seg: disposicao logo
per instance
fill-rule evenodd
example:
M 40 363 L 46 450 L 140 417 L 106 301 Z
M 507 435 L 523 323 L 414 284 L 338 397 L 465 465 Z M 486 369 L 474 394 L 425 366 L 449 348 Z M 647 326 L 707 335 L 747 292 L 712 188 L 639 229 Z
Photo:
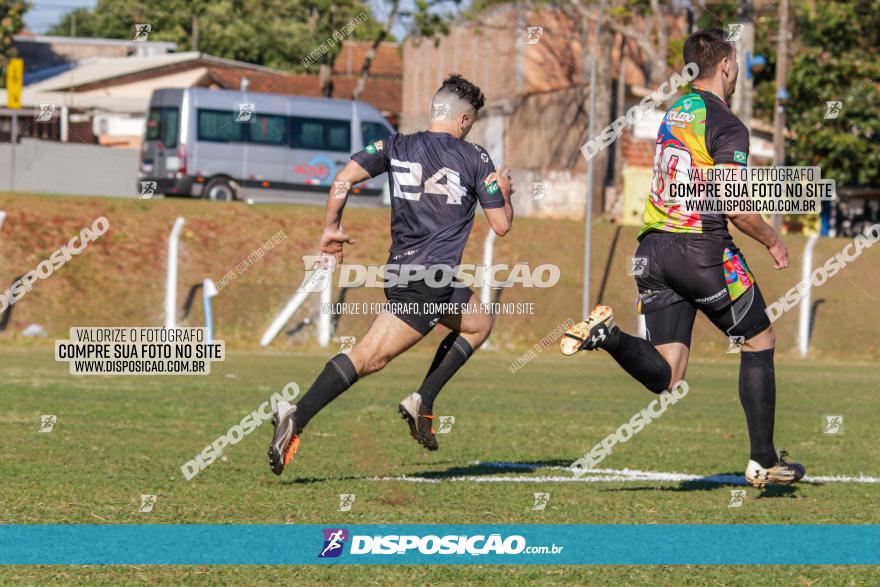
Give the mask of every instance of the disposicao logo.
M 319 558 L 335 558 L 340 556 L 344 549 L 345 542 L 348 538 L 349 534 L 348 530 L 341 528 L 323 528 L 324 541 L 322 550 L 319 554 Z

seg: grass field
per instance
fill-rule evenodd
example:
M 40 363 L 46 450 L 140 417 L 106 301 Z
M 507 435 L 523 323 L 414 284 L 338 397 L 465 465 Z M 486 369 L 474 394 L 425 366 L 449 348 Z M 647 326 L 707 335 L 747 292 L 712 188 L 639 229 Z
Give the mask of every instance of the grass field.
M 312 422 L 293 465 L 278 479 L 268 469 L 264 450 L 272 429 L 268 423 L 227 451 L 225 456 L 187 483 L 179 467 L 291 380 L 306 389 L 329 352 L 233 353 L 206 377 L 72 377 L 54 358 L 51 346 L 41 343 L 0 348 L 0 419 L 4 436 L 0 448 L 0 519 L 4 523 L 654 523 L 880 523 L 880 484 L 826 481 L 763 491 L 749 488 L 743 507 L 729 508 L 731 484 L 695 481 L 556 482 L 565 472 L 547 467 L 565 467 L 653 399 L 600 353 L 563 360 L 552 345 L 515 374 L 505 368 L 518 356 L 506 351 L 482 351 L 458 374 L 437 402 L 435 414 L 456 416 L 452 432 L 440 436 L 441 451 L 428 453 L 411 440 L 395 412 L 396 402 L 416 387 L 432 356 L 428 341 L 352 389 Z M 265 584 L 278 579 L 311 584 L 334 580 L 354 584 L 444 584 L 516 582 L 606 584 L 826 585 L 877 584 L 880 574 L 874 567 L 805 567 L 587 567 L 276 568 L 234 567 L 19 567 L 0 569 L 0 584 Z M 777 444 L 791 451 L 813 476 L 880 476 L 876 419 L 880 402 L 875 363 L 780 360 L 778 368 Z M 741 473 L 747 461 L 747 437 L 736 388 L 737 357 L 724 354 L 693 361 L 687 376 L 691 393 L 626 444 L 619 445 L 601 467 L 709 476 Z M 824 414 L 844 415 L 843 435 L 823 435 L 821 425 Z M 159 496 L 153 513 L 137 513 L 141 493 Z M 546 511 L 531 511 L 536 490 L 552 494 Z M 341 492 L 357 495 L 352 512 L 337 512 Z M 52 433 L 38 433 L 41 414 L 58 415 Z M 487 465 L 494 461 L 538 465 L 537 470 Z M 403 475 L 424 481 L 380 480 Z
M 101 215 L 110 221 L 110 230 L 49 279 L 42 280 L 17 305 L 3 337 L 4 342 L 21 338 L 21 331 L 34 322 L 44 327 L 51 338 L 61 338 L 73 326 L 144 326 L 162 324 L 167 236 L 177 216 L 187 218 L 180 240 L 180 264 L 177 297 L 181 307 L 191 285 L 208 278 L 218 281 L 281 229 L 289 237 L 228 285 L 214 301 L 216 332 L 234 348 L 253 347 L 305 276 L 302 255 L 315 254 L 324 216 L 319 207 L 238 204 L 225 207 L 201 200 L 174 199 L 144 200 L 0 194 L 0 209 L 8 213 L 0 233 L 0 292 L 8 287 L 14 278 L 29 271 Z M 567 319 L 580 318 L 583 275 L 581 222 L 561 219 L 518 218 L 511 234 L 496 240 L 494 263 L 556 264 L 560 270 L 559 284 L 546 289 L 515 287 L 506 290 L 501 301 L 534 303 L 534 315 L 499 319 L 493 337 L 495 344 L 518 356 Z M 880 246 L 873 246 L 814 292 L 811 357 L 880 361 L 880 345 L 876 336 L 880 282 Z M 597 218 L 592 227 L 592 300 L 597 298 L 603 282 L 602 302 L 613 306 L 621 327 L 633 331 L 637 320 L 635 283 L 628 273 L 637 242 L 635 227 L 619 227 Z M 387 261 L 389 234 L 387 209 L 347 209 L 344 224 L 358 244 L 346 248 L 346 263 L 381 264 Z M 763 246 L 734 231 L 768 303 L 780 297 L 800 280 L 804 236 L 786 235 L 793 265 L 785 271 L 775 271 Z M 726 351 L 727 340 L 701 315 L 695 326 L 692 353 L 703 358 Z M 788 312 L 775 323 L 778 356 L 797 356 L 796 338 L 798 310 Z M 480 264 L 487 223 L 479 216 L 462 262 Z M 816 245 L 814 265 L 819 266 L 853 240 L 824 238 Z M 346 314 L 340 322 L 338 334 L 362 336 L 372 317 Z M 381 289 L 360 287 L 349 295 L 348 302 L 384 302 Z M 273 346 L 295 352 L 308 342 L 305 334 L 275 339 Z M 186 325 L 203 325 L 201 305 L 197 303 Z M 317 301 L 309 300 L 297 319 L 316 309 Z
M 441 451 L 429 454 L 412 441 L 395 411 L 397 401 L 417 387 L 444 332 L 436 332 L 379 374 L 363 380 L 311 423 L 293 466 L 280 479 L 270 473 L 264 454 L 271 428 L 266 423 L 189 482 L 179 467 L 292 380 L 305 391 L 334 349 L 316 350 L 310 329 L 258 351 L 257 339 L 303 278 L 302 256 L 315 251 L 324 211 L 302 206 L 217 206 L 205 201 L 169 200 L 144 201 L 0 194 L 0 208 L 8 213 L 0 237 L 0 291 L 101 215 L 110 219 L 110 231 L 17 303 L 0 348 L 0 523 L 198 523 L 341 524 L 376 523 L 873 524 L 880 523 L 880 485 L 850 478 L 880 476 L 877 418 L 879 398 L 876 291 L 880 290 L 880 247 L 874 247 L 816 291 L 810 360 L 796 358 L 797 311 L 789 312 L 776 322 L 778 377 L 777 445 L 789 450 L 815 480 L 790 489 L 748 490 L 742 507 L 728 507 L 749 453 L 747 435 L 737 393 L 738 357 L 726 354 L 727 342 L 702 316 L 695 326 L 688 396 L 602 462 L 606 480 L 591 474 L 574 483 L 564 468 L 654 399 L 600 353 L 563 359 L 553 343 L 513 374 L 507 367 L 565 320 L 580 317 L 582 223 L 573 220 L 519 219 L 513 233 L 495 243 L 495 263 L 557 264 L 562 276 L 555 288 L 505 290 L 503 301 L 535 303 L 535 315 L 499 317 L 490 350 L 481 350 L 444 391 L 434 413 L 456 417 L 451 433 L 440 435 Z M 870 567 L 510 567 L 468 566 L 395 567 L 57 567 L 0 568 L 0 584 L 121 584 L 252 585 L 294 581 L 306 584 L 451 584 L 491 583 L 685 585 L 867 585 L 880 583 L 880 572 Z M 66 363 L 56 363 L 51 342 L 75 326 L 141 326 L 162 324 L 166 236 L 177 215 L 188 219 L 181 238 L 178 298 L 181 304 L 191 283 L 220 278 L 281 229 L 289 237 L 215 297 L 216 332 L 231 354 L 206 377 L 71 377 Z M 635 247 L 635 228 L 593 223 L 592 280 L 625 329 L 635 328 L 635 288 L 627 270 Z M 346 251 L 347 263 L 382 264 L 388 249 L 388 210 L 347 210 L 346 227 L 360 243 Z M 797 283 L 805 238 L 791 235 L 792 269 L 773 272 L 766 252 L 740 235 L 738 239 L 769 302 Z M 370 316 L 343 316 L 336 334 L 363 337 Z M 480 262 L 486 224 L 478 219 L 463 262 Z M 816 248 L 816 266 L 842 249 L 850 239 L 821 239 Z M 822 434 L 824 415 L 844 415 L 843 435 Z M 381 301 L 379 290 L 354 290 L 348 302 Z M 48 339 L 26 339 L 21 331 L 34 322 L 47 330 Z M 159 496 L 152 513 L 137 513 L 143 493 Z M 534 492 L 551 493 L 546 511 L 533 511 Z M 341 493 L 357 495 L 351 512 L 337 512 Z M 39 433 L 41 414 L 58 416 L 52 432 Z M 183 324 L 202 325 L 200 307 Z

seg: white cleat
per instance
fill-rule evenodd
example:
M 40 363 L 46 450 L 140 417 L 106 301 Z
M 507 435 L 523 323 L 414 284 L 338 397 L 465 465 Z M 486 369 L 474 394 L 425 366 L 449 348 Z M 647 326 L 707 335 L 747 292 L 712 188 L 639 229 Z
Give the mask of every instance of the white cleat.
M 560 349 L 563 355 L 570 356 L 582 350 L 594 350 L 601 347 L 611 334 L 617 327 L 614 321 L 612 308 L 605 306 L 597 305 L 591 312 L 586 320 L 570 327 L 564 334 L 560 341 Z
M 802 465 L 795 463 L 789 463 L 784 459 L 789 455 L 784 451 L 779 451 L 777 464 L 769 468 L 765 468 L 755 461 L 750 460 L 745 471 L 745 477 L 748 483 L 754 487 L 761 488 L 769 484 L 789 485 L 797 482 L 803 478 L 805 474 L 805 469 Z

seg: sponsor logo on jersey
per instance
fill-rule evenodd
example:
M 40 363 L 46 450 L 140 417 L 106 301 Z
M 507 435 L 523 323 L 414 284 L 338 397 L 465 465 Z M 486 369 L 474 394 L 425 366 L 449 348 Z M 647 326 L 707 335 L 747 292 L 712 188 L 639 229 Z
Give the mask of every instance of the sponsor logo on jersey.
M 711 295 L 702 298 L 698 298 L 694 300 L 696 303 L 705 304 L 714 302 L 721 299 L 724 295 L 724 294 L 728 293 L 728 289 L 726 287 Z
M 647 304 L 654 300 L 660 292 L 656 290 L 647 289 L 643 292 L 639 292 L 639 304 Z
M 374 155 L 378 152 L 384 150 L 384 144 L 382 140 L 379 140 L 372 143 L 365 148 L 365 151 L 369 154 Z
M 745 152 L 739 151 L 734 151 L 734 161 L 738 163 L 746 164 L 747 160 L 747 155 Z
M 497 174 L 494 172 L 485 178 L 484 183 L 487 193 L 492 194 L 497 193 L 500 189 L 497 182 Z
M 695 118 L 695 115 L 682 111 L 669 111 L 667 115 L 667 120 L 677 121 L 682 122 L 693 122 Z

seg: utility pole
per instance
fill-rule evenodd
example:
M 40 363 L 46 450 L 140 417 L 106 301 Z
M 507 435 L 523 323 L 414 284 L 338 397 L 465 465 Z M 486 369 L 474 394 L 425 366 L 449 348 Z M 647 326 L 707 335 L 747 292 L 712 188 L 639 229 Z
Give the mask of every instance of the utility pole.
M 786 120 L 785 104 L 788 97 L 786 86 L 788 63 L 788 38 L 789 34 L 788 15 L 788 0 L 779 0 L 779 30 L 777 43 L 776 84 L 776 94 L 774 106 L 774 124 L 773 128 L 774 146 L 774 166 L 781 166 L 785 164 L 785 139 L 784 132 Z M 783 215 L 776 213 L 773 217 L 773 226 L 777 231 L 782 227 Z
M 740 38 L 735 42 L 739 61 L 742 65 L 733 98 L 732 110 L 747 125 L 751 137 L 753 90 L 753 77 L 751 73 L 751 63 L 754 56 L 754 12 L 751 0 L 740 0 L 737 13 L 737 22 L 743 25 Z
M 590 158 L 587 164 L 587 188 L 584 219 L 584 256 L 583 263 L 584 269 L 582 299 L 582 310 L 583 318 L 586 319 L 590 312 L 590 281 L 591 259 L 591 229 L 593 196 L 594 158 Z M 590 69 L 588 137 L 593 138 L 595 134 L 596 102 L 596 83 L 597 76 L 596 72 L 600 51 L 599 35 L 601 30 L 600 25 L 605 13 L 606 0 L 601 0 L 598 16 L 595 21 L 592 40 L 591 38 L 592 52 L 591 69 Z
M 199 18 L 198 14 L 193 14 L 191 20 L 191 51 L 199 51 Z

